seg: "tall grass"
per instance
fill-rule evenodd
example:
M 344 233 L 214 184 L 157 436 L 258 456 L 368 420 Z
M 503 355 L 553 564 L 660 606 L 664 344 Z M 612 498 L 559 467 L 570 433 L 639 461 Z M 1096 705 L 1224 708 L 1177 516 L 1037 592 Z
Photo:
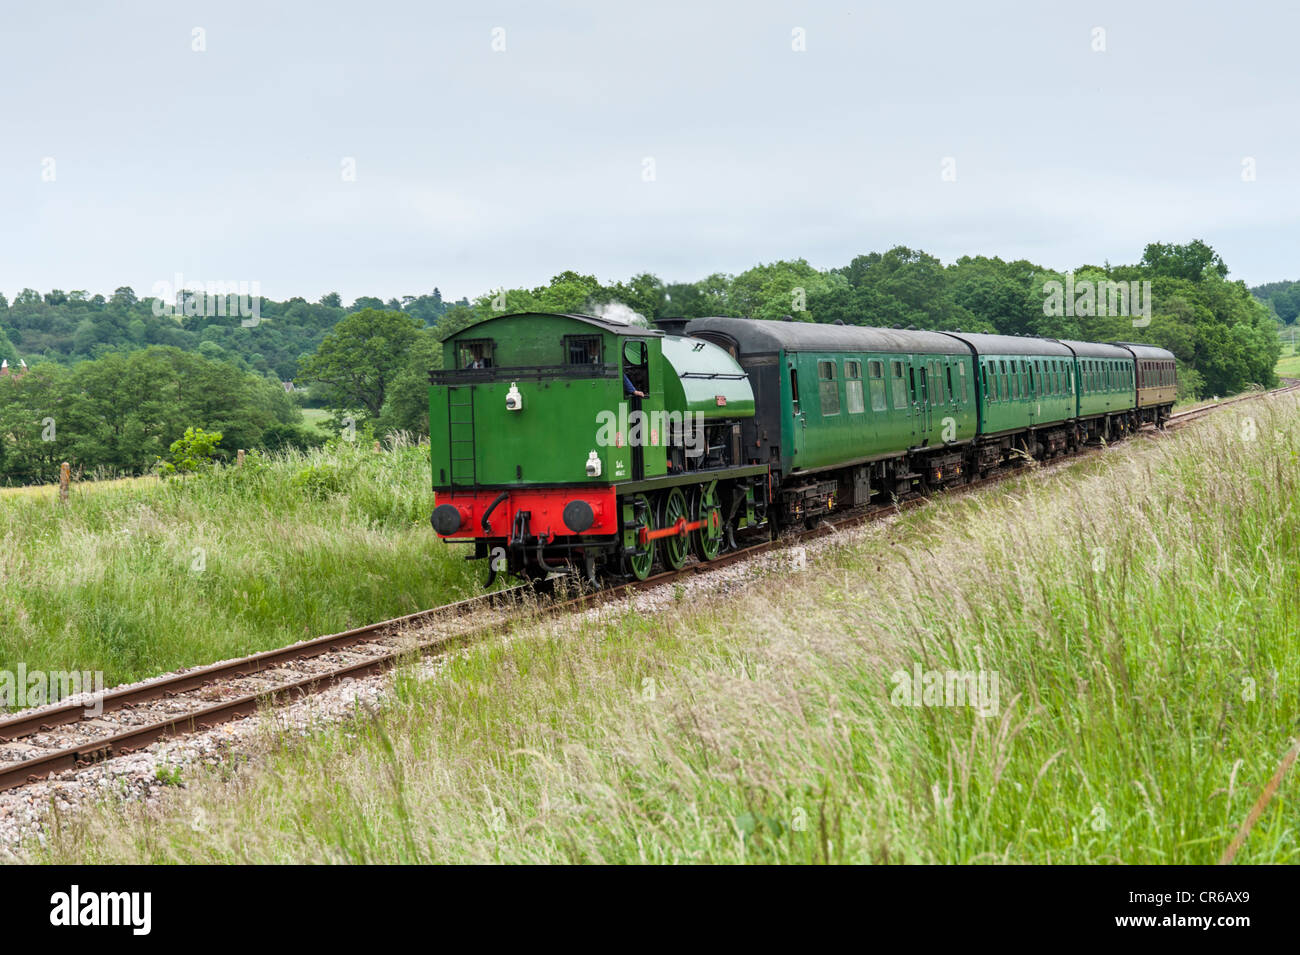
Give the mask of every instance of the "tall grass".
M 159 809 L 106 807 L 61 829 L 41 855 L 53 861 L 910 862 L 1202 863 L 1216 860 L 1287 747 L 1297 718 L 1300 446 L 1296 399 L 1237 405 L 1194 427 L 913 512 L 831 550 L 803 573 L 772 571 L 744 590 L 703 602 L 682 597 L 672 612 L 583 622 L 522 623 L 511 639 L 471 647 L 432 672 L 403 669 L 382 709 L 306 739 L 269 733 L 264 759 L 230 781 L 199 775 Z M 978 670 L 999 675 L 999 706 L 987 717 L 966 705 L 895 706 L 896 671 Z M 1296 780 L 1291 778 L 1252 831 L 1239 861 L 1297 862 Z
M 427 522 L 433 505 L 427 449 L 396 438 L 381 454 L 361 443 L 336 442 L 330 449 L 249 457 L 245 466 L 179 479 L 76 485 L 66 506 L 53 495 L 0 496 L 0 668 L 103 670 L 109 684 L 271 647 L 435 605 L 476 589 L 461 553 L 438 542 Z

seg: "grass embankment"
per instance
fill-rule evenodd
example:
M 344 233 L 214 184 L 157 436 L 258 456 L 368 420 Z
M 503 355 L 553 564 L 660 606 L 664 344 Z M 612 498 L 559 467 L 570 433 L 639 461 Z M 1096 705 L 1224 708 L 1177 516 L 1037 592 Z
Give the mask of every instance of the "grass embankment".
M 380 454 L 359 440 L 308 454 L 249 456 L 244 469 L 227 467 L 208 475 L 163 481 L 149 479 L 74 486 L 66 506 L 52 493 L 8 495 L 0 499 L 0 669 L 103 670 L 108 685 L 268 648 L 436 605 L 477 589 L 468 564 L 434 537 L 427 520 L 433 505 L 427 449 L 398 442 Z
M 196 774 L 158 810 L 108 806 L 59 829 L 43 854 L 54 861 L 996 862 L 1202 863 L 1217 860 L 1287 748 L 1298 715 L 1300 558 L 1300 435 L 1295 398 L 1239 405 L 1183 431 L 912 512 L 832 550 L 802 573 L 772 573 L 747 590 L 647 618 L 629 614 L 600 624 L 521 624 L 511 641 L 473 645 L 428 679 L 402 670 L 382 710 L 308 739 L 271 737 L 265 758 L 227 781 Z M 995 714 L 960 705 L 895 706 L 896 672 L 978 670 L 999 680 Z M 1297 781 L 1292 778 L 1254 827 L 1238 861 L 1297 862 Z

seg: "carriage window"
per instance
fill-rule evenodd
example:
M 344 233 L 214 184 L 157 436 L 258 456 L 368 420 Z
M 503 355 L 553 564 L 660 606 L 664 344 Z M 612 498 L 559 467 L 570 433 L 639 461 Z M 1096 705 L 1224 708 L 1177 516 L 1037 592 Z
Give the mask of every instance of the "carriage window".
M 904 409 L 907 404 L 907 394 L 904 379 L 902 361 L 891 361 L 891 376 L 894 406 L 897 409 Z
M 868 369 L 872 411 L 888 411 L 885 389 L 883 362 L 877 361 L 871 361 Z M 861 403 L 861 394 L 857 399 Z
M 457 366 L 462 369 L 476 369 L 493 367 L 494 341 L 487 339 L 479 340 L 466 340 L 459 343 L 457 351 Z
M 592 365 L 601 363 L 601 336 L 564 336 L 566 363 L 570 365 Z
M 862 413 L 864 409 L 863 385 L 861 379 L 861 362 L 845 360 L 845 383 L 847 410 L 850 414 Z M 871 362 L 872 371 L 878 370 L 880 362 Z
M 1012 361 L 1010 380 L 1011 390 L 1011 398 L 1020 398 L 1020 375 L 1016 368 L 1016 360 Z
M 947 394 L 950 401 L 954 401 L 956 397 L 956 392 L 953 386 L 952 366 L 949 363 L 946 367 L 946 374 Z
M 968 399 L 966 368 L 964 362 L 958 365 L 958 371 L 960 382 L 961 403 L 966 403 Z
M 800 400 L 799 395 L 797 370 L 791 367 L 790 372 L 790 381 L 791 399 L 796 411 Z
M 840 411 L 840 405 L 838 385 L 836 378 L 836 363 L 832 361 L 818 361 L 818 371 L 821 411 L 823 416 L 830 416 L 837 415 Z

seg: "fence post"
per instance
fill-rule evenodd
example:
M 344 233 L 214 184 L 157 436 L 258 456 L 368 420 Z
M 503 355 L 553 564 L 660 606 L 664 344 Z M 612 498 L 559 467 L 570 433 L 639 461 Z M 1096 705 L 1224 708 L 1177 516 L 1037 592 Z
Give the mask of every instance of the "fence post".
M 69 497 L 70 473 L 70 465 L 67 461 L 61 463 L 59 485 L 59 493 L 60 501 L 66 503 Z
M 245 456 L 245 449 L 238 449 L 237 454 L 237 459 L 236 464 L 237 468 L 242 467 L 244 462 Z

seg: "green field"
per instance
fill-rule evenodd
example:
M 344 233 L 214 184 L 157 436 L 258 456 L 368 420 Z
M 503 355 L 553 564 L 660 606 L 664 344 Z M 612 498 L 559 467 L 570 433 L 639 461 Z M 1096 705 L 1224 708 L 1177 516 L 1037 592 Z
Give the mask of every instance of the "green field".
M 1300 431 L 1295 397 L 1239 404 L 1187 429 L 906 513 L 825 551 L 804 573 L 776 569 L 723 597 L 696 599 L 678 589 L 675 604 L 654 617 L 625 611 L 601 622 L 520 623 L 512 637 L 472 646 L 427 677 L 405 668 L 380 711 L 308 739 L 269 733 L 265 754 L 231 779 L 195 769 L 157 808 L 111 804 L 59 827 L 38 857 L 57 862 L 910 862 L 1205 863 L 1217 860 L 1291 743 L 1300 666 Z M 1293 777 L 1254 825 L 1238 861 L 1300 862 L 1296 784 Z M 969 672 L 986 680 L 983 711 L 958 698 L 899 698 L 914 671 Z
M 1293 350 L 1290 341 L 1283 343 L 1281 356 L 1276 366 L 1276 372 L 1279 377 L 1300 377 L 1300 351 Z
M 332 414 L 329 410 L 321 408 L 315 408 L 303 407 L 302 411 L 304 423 L 312 428 L 320 434 L 332 438 L 336 433 L 330 426 Z
M 360 438 L 307 454 L 249 455 L 244 468 L 224 467 L 208 475 L 162 481 L 152 478 L 74 486 L 69 503 L 60 505 L 54 488 L 24 489 L 0 496 L 0 660 L 4 668 L 102 670 L 108 685 L 264 649 L 441 604 L 477 589 L 469 565 L 433 535 L 427 520 L 433 506 L 427 449 L 396 441 L 380 454 Z

